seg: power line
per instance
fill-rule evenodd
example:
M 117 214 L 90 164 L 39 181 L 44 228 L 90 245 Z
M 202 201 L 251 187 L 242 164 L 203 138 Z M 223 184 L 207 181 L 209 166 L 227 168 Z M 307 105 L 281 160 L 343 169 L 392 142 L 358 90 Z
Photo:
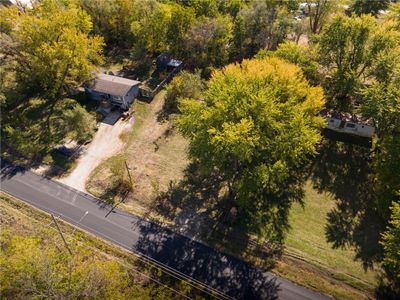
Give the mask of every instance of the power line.
M 125 246 L 119 242 L 115 240 L 110 237 L 105 236 L 100 232 L 93 228 L 89 228 L 85 225 L 81 223 L 75 226 L 76 221 L 69 217 L 61 214 L 57 217 L 63 219 L 71 225 L 76 227 L 80 227 L 88 233 L 92 234 L 96 237 L 102 237 L 106 240 L 111 241 L 115 244 L 123 248 L 128 250 L 145 263 L 150 265 L 154 267 L 158 267 L 168 275 L 174 278 L 179 280 L 184 281 L 193 287 L 217 299 L 231 300 L 235 299 L 206 284 L 187 275 L 164 264 L 133 249 L 129 249 Z M 38 204 L 38 208 L 45 212 L 49 213 L 52 217 L 54 221 L 55 219 L 52 213 L 53 211 L 47 208 L 39 206 Z M 51 223 L 46 226 L 56 230 L 55 228 L 51 227 Z M 36 206 L 31 205 L 27 203 L 30 206 L 37 208 Z M 67 246 L 68 251 L 72 254 Z M 56 225 L 59 229 L 57 221 Z M 63 240 L 65 242 L 63 235 L 62 236 Z M 96 234 L 92 233 L 96 231 Z
M 191 286 L 196 288 L 218 299 L 232 300 L 236 298 L 234 298 L 227 295 L 207 285 L 202 282 L 195 279 L 183 273 L 168 266 L 149 257 L 141 253 L 134 250 L 131 250 L 139 259 L 145 263 L 162 269 L 166 273 L 176 279 L 181 280 L 188 282 Z
M 116 244 L 123 248 L 128 250 L 145 263 L 158 267 L 164 271 L 168 275 L 178 280 L 185 281 L 191 286 L 213 297 L 218 299 L 231 300 L 236 299 L 229 296 L 185 274 L 168 266 L 149 257 L 133 249 L 127 249 L 124 245 L 113 239 L 109 237 L 104 236 L 101 232 L 99 232 L 95 229 L 89 228 L 83 224 L 80 224 L 81 227 L 85 227 L 89 233 L 92 232 L 96 232 L 95 236 L 105 237 L 104 239 L 111 241 Z M 62 216 L 66 219 L 70 219 L 68 216 Z
M 183 273 L 170 267 L 151 258 L 141 253 L 131 249 L 130 251 L 141 261 L 151 266 L 151 267 L 155 267 L 160 269 L 167 275 L 171 277 L 180 281 L 184 281 L 192 287 L 201 291 L 217 299 L 230 300 L 235 299 L 227 295 Z M 177 293 L 181 294 L 180 292 L 166 285 L 161 283 L 163 285 L 167 287 Z M 114 240 L 113 240 L 116 245 L 120 243 Z M 83 223 L 78 225 L 81 226 L 86 227 Z M 69 218 L 63 215 L 62 217 L 69 219 Z M 113 239 L 107 238 L 111 241 Z M 139 273 L 141 271 L 135 270 Z M 50 228 L 57 230 L 56 228 Z M 57 217 L 61 218 L 61 216 Z M 98 234 L 101 235 L 101 233 Z

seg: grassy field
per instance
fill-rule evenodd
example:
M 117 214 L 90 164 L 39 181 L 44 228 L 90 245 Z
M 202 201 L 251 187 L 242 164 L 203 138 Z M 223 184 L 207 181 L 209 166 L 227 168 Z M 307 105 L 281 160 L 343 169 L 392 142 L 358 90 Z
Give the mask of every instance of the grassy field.
M 325 226 L 327 213 L 334 207 L 335 203 L 333 199 L 327 194 L 320 194 L 313 188 L 310 182 L 306 186 L 306 195 L 304 201 L 304 208 L 299 203 L 293 206 L 289 216 L 291 229 L 286 238 L 285 249 L 286 258 L 281 263 L 277 265 L 277 272 L 288 278 L 301 283 L 307 286 L 313 287 L 317 278 L 306 269 L 303 262 L 310 264 L 312 268 L 321 270 L 321 276 L 329 276 L 333 279 L 329 285 L 323 284 L 324 289 L 337 298 L 342 298 L 353 299 L 371 296 L 377 283 L 377 271 L 365 270 L 360 261 L 354 261 L 355 252 L 351 249 L 333 249 L 329 243 L 327 243 L 325 236 Z M 344 282 L 360 291 L 360 296 L 355 289 L 350 293 L 343 293 L 335 288 L 335 280 Z M 299 270 L 304 269 L 300 272 L 291 270 L 294 263 L 300 266 Z
M 210 232 L 210 226 L 206 221 L 211 219 L 209 210 L 210 204 L 197 197 L 188 197 L 188 189 L 178 185 L 189 162 L 186 155 L 187 141 L 174 129 L 170 130 L 171 124 L 167 121 L 159 121 L 158 117 L 162 108 L 164 93 L 160 92 L 151 103 L 136 102 L 134 107 L 135 123 L 132 131 L 123 136 L 126 146 L 124 151 L 118 155 L 107 160 L 96 169 L 87 184 L 87 190 L 97 196 L 101 196 L 110 181 L 111 169 L 121 164 L 126 160 L 130 168 L 135 187 L 134 191 L 120 207 L 152 220 L 169 225 L 190 236 L 195 231 Z M 306 196 L 304 202 L 304 208 L 297 204 L 293 206 L 290 216 L 290 224 L 292 228 L 287 237 L 284 256 L 276 265 L 273 271 L 288 279 L 338 299 L 364 299 L 373 297 L 373 291 L 376 281 L 376 273 L 363 270 L 361 263 L 353 260 L 354 254 L 352 250 L 334 249 L 326 242 L 324 230 L 327 212 L 335 206 L 334 201 L 326 195 L 318 194 L 309 183 L 306 187 Z M 243 243 L 230 241 L 228 236 L 219 236 L 213 229 L 213 234 L 204 239 L 204 234 L 198 236 L 216 248 L 264 267 L 268 264 L 253 248 L 246 238 Z M 175 197 L 166 197 L 161 206 L 156 197 L 167 190 L 173 190 Z
M 334 201 L 327 194 L 320 194 L 312 188 L 311 182 L 306 185 L 306 195 L 304 208 L 297 204 L 293 206 L 290 216 L 290 222 L 292 229 L 289 233 L 286 240 L 286 252 L 291 255 L 295 256 L 314 264 L 332 270 L 332 275 L 339 279 L 344 279 L 348 282 L 366 288 L 372 288 L 376 283 L 376 272 L 370 271 L 365 271 L 360 261 L 354 261 L 354 251 L 350 249 L 334 249 L 327 242 L 325 236 L 326 215 L 335 205 Z

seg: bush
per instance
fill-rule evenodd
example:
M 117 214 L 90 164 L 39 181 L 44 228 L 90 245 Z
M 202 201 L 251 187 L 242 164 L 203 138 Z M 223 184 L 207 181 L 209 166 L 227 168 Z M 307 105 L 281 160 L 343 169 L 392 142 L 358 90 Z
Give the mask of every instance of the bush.
M 167 91 L 165 99 L 164 110 L 170 113 L 174 113 L 179 112 L 178 105 L 180 99 L 188 98 L 195 99 L 200 99 L 202 96 L 202 92 L 204 88 L 204 84 L 199 71 L 192 73 L 186 71 L 182 71 L 179 75 L 175 77 L 167 87 Z

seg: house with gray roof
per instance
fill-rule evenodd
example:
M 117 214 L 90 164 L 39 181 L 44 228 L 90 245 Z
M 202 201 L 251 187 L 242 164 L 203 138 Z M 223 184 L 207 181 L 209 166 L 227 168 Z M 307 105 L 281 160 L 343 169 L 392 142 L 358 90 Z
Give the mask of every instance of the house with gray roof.
M 110 104 L 121 107 L 123 109 L 128 109 L 129 106 L 139 94 L 139 86 L 142 82 L 112 75 L 104 74 L 98 74 L 95 79 L 88 83 L 85 88 L 86 91 L 92 99 L 100 102 L 105 101 L 110 102 Z

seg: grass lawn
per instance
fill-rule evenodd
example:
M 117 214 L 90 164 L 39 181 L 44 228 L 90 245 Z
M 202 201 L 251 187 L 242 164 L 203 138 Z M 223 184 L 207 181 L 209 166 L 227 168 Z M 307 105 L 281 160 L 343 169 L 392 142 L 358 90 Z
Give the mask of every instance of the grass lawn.
M 377 282 L 377 272 L 371 270 L 365 271 L 362 266 L 361 261 L 354 261 L 355 252 L 350 249 L 333 249 L 330 244 L 326 242 L 325 233 L 326 215 L 335 205 L 334 201 L 328 194 L 320 194 L 312 188 L 312 184 L 307 182 L 306 189 L 306 196 L 304 200 L 304 208 L 299 204 L 295 204 L 292 208 L 290 214 L 290 221 L 291 229 L 286 238 L 286 248 L 285 252 L 291 261 L 305 261 L 318 268 L 322 269 L 335 279 L 341 280 L 358 289 L 372 292 Z M 307 278 L 297 278 L 301 280 L 307 281 Z M 353 298 L 349 294 L 347 298 Z

